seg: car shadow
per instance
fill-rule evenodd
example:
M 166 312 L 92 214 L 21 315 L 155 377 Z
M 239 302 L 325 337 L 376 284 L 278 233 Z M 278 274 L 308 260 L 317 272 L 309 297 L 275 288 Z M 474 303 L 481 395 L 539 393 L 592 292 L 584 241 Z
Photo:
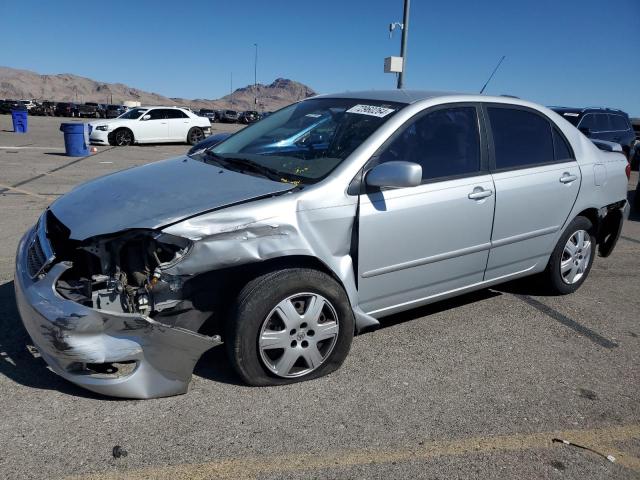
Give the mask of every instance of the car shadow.
M 227 357 L 225 345 L 223 344 L 204 353 L 196 365 L 193 373 L 199 377 L 217 382 L 240 386 L 246 386 L 240 379 L 234 370 Z
M 56 390 L 67 395 L 95 399 L 115 401 L 124 400 L 105 396 L 85 390 L 65 380 L 49 370 L 43 359 L 33 352 L 33 344 L 20 319 L 16 304 L 13 281 L 0 285 L 0 373 L 13 381 L 26 387 L 47 390 Z
M 493 289 L 484 289 L 465 294 L 452 298 L 440 301 L 427 305 L 391 315 L 380 319 L 380 325 L 379 329 L 383 329 L 407 322 L 439 313 L 444 311 L 458 308 L 467 305 L 479 302 L 502 295 L 502 293 Z
M 629 216 L 627 220 L 634 221 L 640 221 L 640 209 L 634 208 L 634 204 L 635 198 L 638 193 L 637 188 L 634 190 L 628 190 L 627 195 L 627 199 L 631 207 Z

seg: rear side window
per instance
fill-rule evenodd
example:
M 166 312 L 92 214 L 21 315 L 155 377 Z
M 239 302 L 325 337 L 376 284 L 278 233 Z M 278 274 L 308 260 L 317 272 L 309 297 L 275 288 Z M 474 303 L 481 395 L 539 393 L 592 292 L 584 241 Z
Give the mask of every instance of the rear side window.
M 555 161 L 551 123 L 547 120 L 535 113 L 526 110 L 500 107 L 487 107 L 493 136 L 495 155 L 495 166 L 496 170 L 530 167 Z
M 619 115 L 611 114 L 613 115 L 609 115 L 610 119 L 611 129 L 618 131 L 624 131 L 629 130 L 629 126 L 627 120 L 623 116 Z
M 573 155 L 566 141 L 558 131 L 556 128 L 553 128 L 552 133 L 553 137 L 554 159 L 559 162 L 562 161 L 573 160 Z
M 175 109 L 173 110 L 165 110 L 166 114 L 166 118 L 170 119 L 183 118 L 188 118 L 186 114 L 179 110 Z
M 424 181 L 447 177 L 454 177 L 474 174 L 480 171 L 480 145 L 478 124 L 476 108 L 470 106 L 439 109 L 421 116 L 404 128 L 383 150 L 379 158 L 381 162 L 396 161 L 407 161 L 417 163 L 422 166 L 422 177 Z
M 609 120 L 610 115 L 604 114 L 595 114 L 596 120 L 596 126 L 594 130 L 600 132 L 609 131 L 613 130 L 610 125 Z

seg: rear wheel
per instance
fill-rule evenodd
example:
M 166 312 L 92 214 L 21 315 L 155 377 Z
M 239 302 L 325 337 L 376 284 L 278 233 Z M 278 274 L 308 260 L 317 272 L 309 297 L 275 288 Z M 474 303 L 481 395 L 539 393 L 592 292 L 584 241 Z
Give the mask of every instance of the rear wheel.
M 580 287 L 587 277 L 591 268 L 594 259 L 596 248 L 596 238 L 594 228 L 590 220 L 585 217 L 579 216 L 571 222 L 559 240 L 552 254 L 544 274 L 547 278 L 549 286 L 553 293 L 560 294 L 572 293 Z
M 189 131 L 187 137 L 187 141 L 190 145 L 194 145 L 198 143 L 204 139 L 204 133 L 202 129 L 198 127 L 192 127 Z
M 232 364 L 242 379 L 250 385 L 262 386 L 287 384 L 316 378 L 335 371 L 341 365 L 349 351 L 354 331 L 353 312 L 343 289 L 332 277 L 316 270 L 292 268 L 266 274 L 248 283 L 239 294 L 235 307 L 227 323 L 227 349 Z

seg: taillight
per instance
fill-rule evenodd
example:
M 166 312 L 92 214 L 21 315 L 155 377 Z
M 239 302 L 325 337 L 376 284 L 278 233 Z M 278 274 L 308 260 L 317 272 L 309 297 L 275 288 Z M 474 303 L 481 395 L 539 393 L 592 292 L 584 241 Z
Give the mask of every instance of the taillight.
M 630 180 L 631 172 L 631 164 L 628 162 L 625 168 L 625 172 L 628 179 L 629 180 Z

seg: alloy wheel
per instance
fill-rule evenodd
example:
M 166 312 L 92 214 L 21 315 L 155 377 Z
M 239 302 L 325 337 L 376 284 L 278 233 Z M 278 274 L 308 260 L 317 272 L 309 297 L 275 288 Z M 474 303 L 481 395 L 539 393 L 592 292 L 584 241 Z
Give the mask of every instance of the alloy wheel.
M 128 131 L 124 130 L 123 131 L 117 132 L 115 137 L 117 146 L 126 146 L 130 145 L 132 140 L 131 135 Z
M 261 359 L 266 368 L 276 376 L 287 378 L 304 376 L 319 368 L 332 352 L 338 339 L 339 323 L 335 308 L 327 299 L 317 293 L 299 293 L 282 300 L 271 311 L 263 322 L 258 339 L 258 343 Z
M 199 143 L 204 137 L 204 133 L 199 129 L 195 129 L 190 132 L 190 134 L 189 143 L 194 144 Z
M 584 230 L 578 230 L 569 237 L 563 251 L 560 264 L 560 273 L 564 282 L 568 284 L 575 284 L 583 277 L 590 262 L 592 246 L 590 234 Z

